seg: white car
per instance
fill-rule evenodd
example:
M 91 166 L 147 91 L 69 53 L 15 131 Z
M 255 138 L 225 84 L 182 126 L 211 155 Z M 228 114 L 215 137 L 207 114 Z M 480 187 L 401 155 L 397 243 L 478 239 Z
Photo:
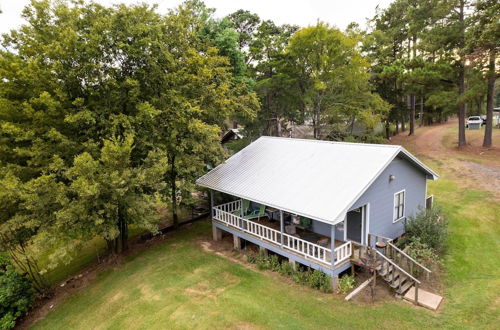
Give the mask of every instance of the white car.
M 480 116 L 469 116 L 466 123 L 466 127 L 472 126 L 476 126 L 477 128 L 478 124 L 480 128 L 483 122 L 483 121 Z

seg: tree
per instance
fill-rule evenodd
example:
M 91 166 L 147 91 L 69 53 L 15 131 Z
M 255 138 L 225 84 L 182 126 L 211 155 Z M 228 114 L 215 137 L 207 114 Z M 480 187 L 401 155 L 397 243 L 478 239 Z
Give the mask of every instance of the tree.
M 298 103 L 301 101 L 296 97 L 297 93 L 297 85 L 291 76 L 286 63 L 285 49 L 291 36 L 299 27 L 288 25 L 283 25 L 279 26 L 271 21 L 265 20 L 259 25 L 254 34 L 254 38 L 249 45 L 248 57 L 256 64 L 252 67 L 253 76 L 256 82 L 255 89 L 260 99 L 261 107 L 257 120 L 247 125 L 249 130 L 253 126 L 257 126 L 260 135 L 265 131 L 268 135 L 281 136 L 282 130 L 282 121 L 287 120 L 298 120 Z
M 286 53 L 290 55 L 289 65 L 296 67 L 297 74 L 295 78 L 299 83 L 302 101 L 308 115 L 312 119 L 314 130 L 314 137 L 318 139 L 322 137 L 322 126 L 345 122 L 349 123 L 352 128 L 356 119 L 367 121 L 371 115 L 386 111 L 388 107 L 386 103 L 382 101 L 378 95 L 371 92 L 368 77 L 368 62 L 362 57 L 357 48 L 358 38 L 350 37 L 338 30 L 323 23 L 319 23 L 315 26 L 301 29 L 292 36 Z
M 3 78 L 0 83 L 0 184 L 7 189 L 0 193 L 0 198 L 9 211 L 0 214 L 0 247 L 17 256 L 19 249 L 30 249 L 24 256 L 33 257 L 32 251 L 43 245 L 53 247 L 52 260 L 68 262 L 75 249 L 75 245 L 98 235 L 107 240 L 110 249 L 118 252 L 127 248 L 128 229 L 131 224 L 154 232 L 157 222 L 156 206 L 170 201 L 175 224 L 181 197 L 188 198 L 194 186 L 194 178 L 204 170 L 208 162 L 215 163 L 222 155 L 218 135 L 226 119 L 235 112 L 247 113 L 250 117 L 259 106 L 256 97 L 245 82 L 237 79 L 229 58 L 222 55 L 213 41 L 202 38 L 200 32 L 207 19 L 198 2 L 189 2 L 163 16 L 147 5 L 106 7 L 94 3 L 75 2 L 71 4 L 34 1 L 23 11 L 27 24 L 2 39 L 5 50 L 0 52 L 0 70 Z M 39 274 L 43 270 L 34 269 L 33 274 Z
M 469 31 L 469 46 L 473 54 L 469 58 L 481 71 L 485 67 L 487 84 L 487 102 L 486 111 L 487 117 L 485 133 L 483 143 L 484 148 L 492 146 L 492 130 L 494 99 L 495 82 L 499 75 L 499 71 L 495 68 L 500 47 L 500 4 L 498 1 L 484 0 L 479 0 L 474 3 L 475 10 L 471 18 L 472 23 L 471 31 Z
M 466 108 L 465 99 L 466 83 L 465 79 L 466 73 L 465 61 L 466 55 L 466 32 L 468 27 L 467 12 L 469 5 L 468 0 L 455 0 L 451 1 L 445 0 L 438 0 L 433 11 L 434 15 L 434 23 L 426 35 L 426 45 L 432 55 L 442 61 L 444 61 L 454 68 L 456 76 L 455 80 L 457 85 L 458 95 L 457 101 L 458 109 L 458 147 L 466 145 L 465 128 L 465 122 Z
M 10 329 L 14 327 L 17 319 L 26 313 L 32 305 L 34 297 L 34 293 L 29 280 L 24 276 L 18 273 L 5 254 L 0 254 L 0 329 Z
M 240 10 L 228 15 L 227 18 L 232 23 L 232 27 L 238 32 L 239 36 L 239 45 L 240 51 L 250 46 L 254 38 L 253 34 L 259 25 L 260 23 L 260 19 L 258 15 L 245 10 L 240 9 Z

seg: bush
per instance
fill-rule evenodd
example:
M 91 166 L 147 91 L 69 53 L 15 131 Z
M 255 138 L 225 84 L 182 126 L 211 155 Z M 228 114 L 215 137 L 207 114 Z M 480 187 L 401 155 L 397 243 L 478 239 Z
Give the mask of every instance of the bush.
M 307 272 L 307 284 L 312 288 L 317 289 L 323 292 L 331 292 L 331 286 L 330 277 L 322 272 L 318 270 L 314 270 L 313 272 Z
M 318 270 L 312 271 L 314 272 L 308 271 L 295 270 L 289 262 L 285 261 L 280 263 L 277 255 L 268 256 L 261 254 L 257 255 L 250 253 L 247 256 L 247 261 L 250 263 L 256 264 L 260 270 L 271 270 L 279 273 L 283 276 L 290 277 L 295 282 L 302 285 L 307 285 L 323 292 L 331 292 L 331 285 L 329 276 Z
M 427 265 L 431 264 L 436 265 L 440 263 L 439 257 L 432 248 L 430 248 L 427 244 L 423 243 L 420 238 L 415 238 L 414 240 L 407 244 L 405 248 L 404 247 L 404 252 L 414 259 L 423 264 Z
M 281 266 L 278 272 L 283 276 L 287 276 L 290 277 L 295 271 L 292 266 L 288 261 L 285 261 L 281 263 Z
M 32 305 L 34 297 L 34 292 L 31 283 L 28 278 L 16 272 L 8 257 L 4 254 L 0 254 L 0 328 L 1 330 L 13 328 L 17 319 L 25 314 Z
M 441 251 L 444 245 L 447 235 L 447 223 L 441 215 L 440 209 L 435 208 L 430 209 L 420 210 L 416 216 L 410 218 L 405 224 L 406 235 L 400 240 L 399 245 L 404 248 L 413 242 L 417 241 L 422 244 L 423 244 L 437 252 Z
M 338 282 L 338 293 L 340 293 L 344 294 L 348 292 L 353 289 L 356 285 L 356 283 L 355 279 L 353 275 L 345 275 L 341 277 L 340 278 Z
M 250 254 L 247 254 L 247 262 L 252 263 L 250 264 L 255 264 L 257 260 L 256 259 L 256 255 L 252 253 L 248 253 Z

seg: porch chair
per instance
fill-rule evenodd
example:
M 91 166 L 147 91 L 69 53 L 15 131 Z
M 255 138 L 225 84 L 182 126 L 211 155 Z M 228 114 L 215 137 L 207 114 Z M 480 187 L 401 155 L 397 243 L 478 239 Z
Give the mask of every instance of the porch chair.
M 250 206 L 250 201 L 245 199 L 242 199 L 242 208 L 239 210 L 233 212 L 233 214 L 237 216 L 242 217 L 247 213 Z
M 264 204 L 260 204 L 259 209 L 253 211 L 248 215 L 242 217 L 247 220 L 251 220 L 256 218 L 259 220 L 261 219 L 259 218 L 265 216 L 265 210 L 266 206 Z
M 293 225 L 286 225 L 285 228 L 285 233 L 292 236 L 297 237 L 301 237 L 297 234 L 296 230 L 296 226 L 292 224 Z

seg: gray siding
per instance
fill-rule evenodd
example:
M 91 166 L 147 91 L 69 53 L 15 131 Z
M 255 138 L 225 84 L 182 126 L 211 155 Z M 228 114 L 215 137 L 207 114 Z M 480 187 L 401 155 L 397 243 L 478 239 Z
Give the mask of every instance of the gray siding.
M 312 226 L 311 231 L 312 231 L 319 234 L 330 237 L 331 229 L 331 225 L 326 223 L 315 220 L 312 221 Z
M 406 190 L 405 213 L 406 218 L 417 213 L 419 208 L 425 206 L 426 190 L 426 175 L 404 159 L 396 158 L 390 164 L 355 203 L 351 209 L 354 209 L 369 203 L 369 228 L 368 232 L 391 238 L 396 238 L 404 233 L 404 219 L 393 224 L 394 194 L 404 189 Z M 394 181 L 389 181 L 389 175 L 393 175 L 396 177 Z

